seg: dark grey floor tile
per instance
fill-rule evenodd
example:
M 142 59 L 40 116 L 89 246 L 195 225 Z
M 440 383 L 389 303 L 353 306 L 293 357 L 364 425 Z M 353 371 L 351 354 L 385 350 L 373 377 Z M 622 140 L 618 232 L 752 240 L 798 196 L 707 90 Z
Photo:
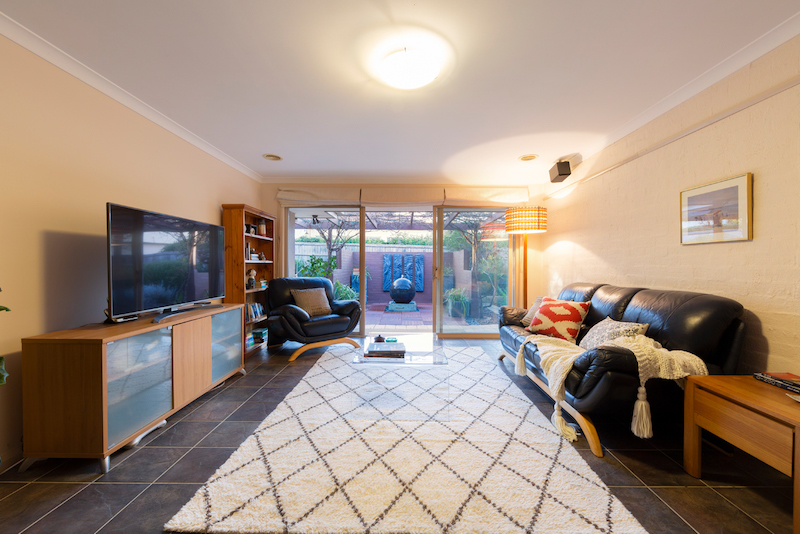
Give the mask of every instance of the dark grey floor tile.
M 701 459 L 701 480 L 710 486 L 762 486 L 767 485 L 750 473 L 742 469 L 741 463 L 732 455 L 725 454 L 707 445 L 703 447 Z M 665 453 L 677 463 L 683 466 L 683 450 L 677 451 L 666 451 Z
M 648 486 L 703 486 L 702 482 L 686 473 L 680 465 L 658 450 L 614 450 L 614 456 Z
M 793 501 L 791 493 L 786 494 L 783 488 L 774 488 L 759 487 L 755 488 L 717 488 L 716 491 L 754 519 L 776 534 L 791 534 L 793 530 Z
M 156 439 L 163 434 L 171 432 L 171 429 L 181 420 L 174 418 L 174 416 L 167 420 L 167 425 L 161 428 L 156 429 L 152 432 L 140 440 L 138 446 L 141 447 L 146 445 L 150 443 Z M 113 455 L 112 460 L 113 462 Z
M 304 375 L 285 375 L 282 373 L 273 377 L 269 382 L 264 385 L 264 389 L 268 388 L 272 389 L 277 388 L 293 388 L 302 381 Z
M 147 489 L 109 523 L 98 532 L 105 534 L 162 534 L 164 525 L 179 511 L 181 507 L 191 499 L 201 484 L 156 484 Z
M 31 483 L 4 499 L 0 501 L 0 526 L 3 532 L 16 533 L 30 525 L 47 513 L 79 491 L 87 486 L 83 484 L 55 483 Z
M 223 422 L 198 444 L 199 447 L 237 447 L 250 436 L 259 425 L 260 421 L 256 422 L 250 421 L 245 422 L 235 421 Z
M 67 459 L 59 466 L 38 479 L 39 482 L 91 482 L 97 480 L 102 474 L 100 463 L 98 459 Z
M 599 458 L 589 450 L 584 449 L 577 452 L 582 456 L 589 466 L 600 478 L 607 486 L 643 486 L 643 483 L 624 466 L 619 461 L 616 457 L 607 450 L 603 457 Z
M 255 387 L 259 388 L 265 385 L 277 375 L 273 374 L 261 374 L 249 373 L 245 376 L 240 378 L 236 383 L 237 386 L 242 387 L 246 386 L 249 387 Z
M 215 399 L 205 403 L 184 418 L 181 422 L 198 421 L 204 421 L 209 422 L 218 421 L 223 421 L 232 413 L 241 406 L 242 401 L 224 401 Z
M 249 401 L 268 402 L 280 402 L 292 391 L 293 387 L 284 387 L 282 388 L 263 388 L 256 393 Z
M 34 463 L 23 473 L 19 472 L 20 463 L 15 464 L 0 475 L 0 481 L 27 482 L 33 481 L 37 479 L 56 468 L 67 460 L 56 457 L 51 459 L 44 459 Z
M 61 534 L 80 534 L 94 532 L 101 527 L 138 495 L 147 488 L 147 484 L 93 484 L 78 493 L 65 503 L 51 512 L 24 532 L 28 534 L 42 534 L 46 533 Z
M 228 387 L 221 391 L 220 394 L 215 397 L 214 400 L 219 401 L 246 401 L 260 389 L 257 387 L 239 387 L 235 386 Z
M 712 488 L 704 487 L 657 487 L 652 490 L 695 529 L 700 533 L 761 534 L 766 534 L 770 532 L 724 498 Z
M 793 484 L 792 477 L 784 474 L 755 457 L 725 442 L 719 451 L 703 441 L 703 454 L 702 458 L 703 480 L 708 483 L 707 479 L 706 467 L 716 468 L 719 463 L 728 466 L 732 465 L 753 478 L 742 478 L 749 482 L 736 485 L 749 486 L 778 486 L 791 489 Z
M 305 376 L 308 372 L 312 366 L 304 365 L 294 365 L 294 361 L 289 364 L 280 371 L 280 375 L 283 376 L 289 375 L 296 376 Z
M 230 456 L 236 450 L 235 446 L 230 448 L 199 448 L 193 449 L 188 453 L 172 467 L 156 482 L 160 483 L 204 483 Z
M 229 421 L 262 421 L 273 411 L 280 401 L 263 402 L 257 401 L 247 401 L 226 420 Z
M 272 376 L 276 375 L 282 371 L 286 366 L 282 364 L 280 365 L 276 365 L 262 364 L 247 372 L 247 376 L 254 375 L 265 375 Z
M 12 483 L 0 483 L 0 500 L 2 500 L 26 485 L 26 483 L 18 482 L 14 482 Z
M 193 447 L 220 423 L 214 422 L 179 422 L 172 426 L 166 431 L 146 445 L 148 446 L 159 447 Z
M 135 454 L 115 466 L 112 462 L 112 469 L 96 481 L 100 482 L 119 482 L 142 483 L 153 482 L 166 471 L 184 455 L 188 452 L 189 448 L 144 447 L 136 450 Z
M 652 534 L 697 534 L 681 517 L 672 510 L 647 487 L 610 487 L 612 492 L 625 506 L 648 532 Z
M 169 418 L 170 421 L 174 421 L 176 422 L 184 419 L 188 415 L 206 403 L 207 401 L 201 397 L 201 398 L 194 400 L 174 414 Z

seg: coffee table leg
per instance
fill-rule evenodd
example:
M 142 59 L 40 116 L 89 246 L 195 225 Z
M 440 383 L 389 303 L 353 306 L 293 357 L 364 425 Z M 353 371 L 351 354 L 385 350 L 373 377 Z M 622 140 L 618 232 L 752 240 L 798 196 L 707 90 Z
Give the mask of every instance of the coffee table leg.
M 695 424 L 694 417 L 694 395 L 696 388 L 695 384 L 690 377 L 687 381 L 684 395 L 684 468 L 687 473 L 696 478 L 700 478 L 701 474 L 701 429 Z

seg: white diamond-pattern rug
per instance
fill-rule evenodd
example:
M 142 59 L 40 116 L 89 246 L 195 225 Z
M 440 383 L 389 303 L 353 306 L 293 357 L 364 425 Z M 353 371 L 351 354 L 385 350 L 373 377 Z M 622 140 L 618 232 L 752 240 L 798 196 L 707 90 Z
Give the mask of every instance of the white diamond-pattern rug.
M 481 348 L 438 348 L 448 356 L 448 366 L 415 367 L 398 365 L 375 366 L 352 363 L 354 352 L 336 346 L 321 356 L 302 381 L 166 525 L 164 530 L 180 532 L 268 533 L 564 533 L 646 533 L 643 528 L 572 447 Z

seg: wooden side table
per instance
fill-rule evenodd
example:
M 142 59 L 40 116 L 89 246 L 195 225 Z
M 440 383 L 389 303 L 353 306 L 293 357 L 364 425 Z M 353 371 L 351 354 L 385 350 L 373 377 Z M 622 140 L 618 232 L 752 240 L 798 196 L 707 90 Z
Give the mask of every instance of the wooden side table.
M 800 477 L 794 475 L 794 467 L 800 464 L 800 447 L 795 447 L 795 437 L 800 427 L 800 404 L 789 398 L 786 390 L 762 382 L 750 376 L 688 376 L 685 390 L 684 437 L 684 468 L 692 477 L 701 477 L 701 428 L 707 430 L 783 473 L 793 477 L 794 498 L 793 505 L 793 530 L 795 534 L 800 534 Z

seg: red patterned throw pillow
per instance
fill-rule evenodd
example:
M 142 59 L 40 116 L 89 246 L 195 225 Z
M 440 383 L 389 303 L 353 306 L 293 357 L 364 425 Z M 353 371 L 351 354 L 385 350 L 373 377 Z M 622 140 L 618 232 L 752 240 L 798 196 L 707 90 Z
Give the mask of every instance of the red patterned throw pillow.
M 566 340 L 574 343 L 584 319 L 590 306 L 590 302 L 583 302 L 565 301 L 544 297 L 540 306 L 530 325 L 525 329 L 532 333 L 551 336 Z

